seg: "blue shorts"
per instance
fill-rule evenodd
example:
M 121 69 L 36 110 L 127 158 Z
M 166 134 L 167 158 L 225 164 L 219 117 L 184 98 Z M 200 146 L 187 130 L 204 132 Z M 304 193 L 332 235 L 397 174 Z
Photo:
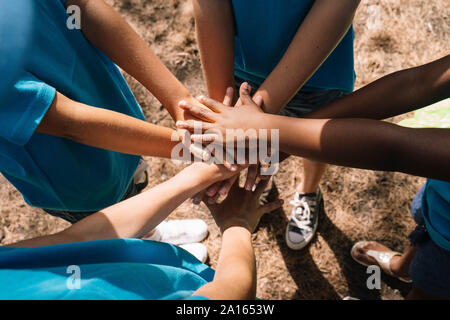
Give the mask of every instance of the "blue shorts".
M 450 299 L 450 252 L 440 247 L 433 242 L 426 230 L 425 223 L 422 214 L 422 199 L 425 187 L 422 187 L 413 200 L 411 209 L 412 215 L 417 224 L 416 228 L 409 237 L 412 245 L 417 247 L 417 251 L 412 261 L 409 269 L 409 273 L 415 285 L 422 290 L 440 297 Z
M 279 115 L 297 118 L 302 118 L 306 114 L 322 107 L 332 102 L 345 95 L 345 92 L 340 90 L 327 90 L 323 91 L 299 91 L 284 108 L 280 111 Z M 259 86 L 259 85 L 235 76 L 235 83 L 238 90 L 240 86 L 244 81 L 250 84 L 252 88 L 252 94 L 254 94 Z
M 59 210 L 42 209 L 47 213 L 51 215 L 56 217 L 61 218 L 73 224 L 97 212 L 98 211 L 80 212 L 75 212 Z M 134 181 L 131 182 L 125 194 L 122 198 L 121 201 L 128 199 L 140 193 L 148 184 L 148 176 L 146 173 L 146 179 L 143 183 L 135 184 Z

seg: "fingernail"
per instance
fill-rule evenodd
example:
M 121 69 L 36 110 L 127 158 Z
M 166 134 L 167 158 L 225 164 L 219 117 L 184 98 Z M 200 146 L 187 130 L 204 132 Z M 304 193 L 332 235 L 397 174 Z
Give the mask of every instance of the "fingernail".
M 188 125 L 187 122 L 181 121 L 177 121 L 176 124 L 176 126 L 187 126 Z
M 227 191 L 227 189 L 228 188 L 224 187 L 220 189 L 219 192 L 220 195 L 226 195 Z
M 232 93 L 233 89 L 232 87 L 228 87 L 226 91 L 226 94 L 229 95 Z
M 180 105 L 178 106 L 183 106 L 187 105 L 186 101 L 182 100 L 181 101 L 180 100 L 178 104 Z
M 191 135 L 192 139 L 192 140 L 207 142 L 211 142 L 213 141 L 213 137 L 204 135 L 202 136 Z
M 238 170 L 238 166 L 234 164 L 232 165 L 231 166 L 231 170 L 233 171 L 237 171 Z

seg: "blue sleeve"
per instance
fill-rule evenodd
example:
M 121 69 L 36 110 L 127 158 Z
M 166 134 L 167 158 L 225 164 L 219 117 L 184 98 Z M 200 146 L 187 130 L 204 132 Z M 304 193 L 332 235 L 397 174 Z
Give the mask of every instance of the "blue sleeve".
M 196 296 L 192 295 L 192 296 L 186 298 L 183 300 L 210 300 L 209 298 L 202 296 Z
M 37 78 L 28 72 L 24 72 L 14 86 L 4 101 L 0 101 L 0 137 L 1 137 L 16 145 L 25 145 L 34 133 L 54 99 L 56 93 L 55 89 Z

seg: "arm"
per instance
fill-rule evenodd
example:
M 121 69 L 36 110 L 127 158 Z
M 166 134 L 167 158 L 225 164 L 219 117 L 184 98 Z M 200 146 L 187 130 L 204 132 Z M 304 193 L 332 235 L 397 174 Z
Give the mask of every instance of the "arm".
M 219 101 L 225 96 L 225 92 L 228 87 L 234 88 L 234 21 L 231 2 L 230 0 L 193 0 L 197 39 L 204 76 L 209 95 L 212 98 Z
M 82 16 L 81 21 L 83 34 L 89 41 L 103 52 L 125 71 L 131 75 L 146 87 L 162 104 L 169 112 L 174 120 L 184 119 L 183 111 L 178 108 L 178 102 L 182 100 L 195 102 L 187 90 L 163 64 L 142 39 L 116 11 L 102 0 L 68 0 L 65 6 L 76 5 L 80 7 Z
M 307 17 L 299 29 L 282 59 L 261 86 L 254 96 L 263 96 L 264 111 L 277 114 L 298 91 L 320 66 L 334 49 L 348 30 L 352 22 L 359 0 L 336 1 L 332 0 L 317 0 L 314 4 Z M 233 64 L 234 56 L 234 25 L 231 1 L 219 0 L 194 0 L 197 36 L 204 74 L 210 98 L 220 101 L 226 87 L 230 86 L 234 87 L 234 68 Z M 248 172 L 246 184 L 248 189 L 252 187 L 257 176 L 257 166 L 251 166 Z M 227 193 L 227 187 L 224 187 L 223 192 Z M 237 105 L 241 105 L 240 99 Z
M 263 113 L 249 96 L 249 92 L 244 83 L 241 87 L 241 95 L 244 105 L 240 107 L 228 108 L 215 101 L 203 97 L 202 102 L 207 106 L 211 105 L 216 112 L 200 110 L 194 106 L 187 106 L 183 108 L 204 119 L 208 119 L 210 123 L 203 124 L 203 130 L 217 130 L 221 133 L 226 133 L 225 129 L 239 128 L 244 130 L 251 129 L 273 129 L 279 131 L 279 149 L 287 153 L 310 158 L 319 161 L 339 165 L 367 169 L 390 171 L 398 171 L 415 175 L 443 180 L 450 181 L 450 172 L 448 164 L 450 157 L 450 129 L 411 129 L 380 121 L 364 119 L 296 119 Z M 185 123 L 177 123 L 180 128 L 192 130 L 193 120 Z M 215 139 L 215 135 L 205 135 L 210 141 Z M 435 95 L 431 91 L 430 96 Z M 196 139 L 195 134 L 191 138 Z
M 222 235 L 222 245 L 217 266 L 215 273 L 214 280 L 198 289 L 193 295 L 197 295 L 206 297 L 216 300 L 242 300 L 255 299 L 256 293 L 256 263 L 252 244 L 251 233 L 246 229 L 242 227 L 233 227 L 224 231 Z
M 286 52 L 278 64 L 257 91 L 254 96 L 262 96 L 264 103 L 263 108 L 266 113 L 278 114 L 322 64 L 339 43 L 351 26 L 355 12 L 359 4 L 360 0 L 343 0 L 339 1 L 331 0 L 317 0 L 314 4 L 307 16 L 298 30 Z
M 87 241 L 114 238 L 124 238 L 139 237 L 145 235 L 162 221 L 186 199 L 215 182 L 230 176 L 230 172 L 221 166 L 209 165 L 202 163 L 196 163 L 186 168 L 171 179 L 145 192 L 96 213 L 76 223 L 64 231 L 51 235 L 23 241 L 9 246 L 18 247 L 33 247 L 81 241 Z
M 254 251 L 252 245 L 251 234 L 257 226 L 262 215 L 272 211 L 281 206 L 282 200 L 260 206 L 259 199 L 267 184 L 267 181 L 259 184 L 254 192 L 241 189 L 238 182 L 234 183 L 230 191 L 230 195 L 219 205 L 209 205 L 212 214 L 222 233 L 222 245 L 215 274 L 213 281 L 203 286 L 193 294 L 207 297 L 211 299 L 224 300 L 254 299 L 256 294 L 256 267 Z
M 396 171 L 429 178 L 450 181 L 450 129 L 411 129 L 380 121 L 363 119 L 345 119 L 323 120 L 289 119 L 285 117 L 273 116 L 262 121 L 268 125 L 262 127 L 275 129 L 280 128 L 280 149 L 289 154 L 307 157 L 313 160 L 349 167 L 386 171 Z
M 375 119 L 380 120 L 421 108 L 449 97 L 450 87 L 450 55 L 422 66 L 400 71 L 387 75 L 349 95 L 335 101 L 304 116 L 307 118 L 346 118 L 353 117 Z
M 152 124 L 120 113 L 105 109 L 88 106 L 74 101 L 57 92 L 53 102 L 36 131 L 42 133 L 66 138 L 81 143 L 96 147 L 129 154 L 154 156 L 170 158 L 172 149 L 179 141 L 171 141 L 171 136 L 174 131 L 168 128 Z

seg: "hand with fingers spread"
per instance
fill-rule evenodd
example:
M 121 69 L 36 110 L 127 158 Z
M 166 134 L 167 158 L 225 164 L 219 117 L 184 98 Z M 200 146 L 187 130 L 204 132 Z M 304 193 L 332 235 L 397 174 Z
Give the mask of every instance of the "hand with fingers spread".
M 180 105 L 186 112 L 190 112 L 195 117 L 203 120 L 205 122 L 199 122 L 194 120 L 177 122 L 177 127 L 193 132 L 195 126 L 201 127 L 203 131 L 207 131 L 203 135 L 193 134 L 190 139 L 197 142 L 224 143 L 224 138 L 223 138 L 226 134 L 226 129 L 243 129 L 243 139 L 247 142 L 246 130 L 250 129 L 246 120 L 250 117 L 254 118 L 256 115 L 264 113 L 261 109 L 262 101 L 261 97 L 257 96 L 252 99 L 250 95 L 251 91 L 251 87 L 247 83 L 243 83 L 240 88 L 240 99 L 233 109 L 226 106 L 209 98 L 201 97 L 198 99 L 205 105 L 210 108 L 210 111 L 185 103 Z M 261 163 L 256 164 L 251 164 L 248 170 L 245 186 L 245 190 L 251 190 L 258 179 L 267 179 L 271 176 L 264 176 L 260 175 L 261 169 Z M 212 198 L 209 199 L 210 203 L 215 202 L 219 194 L 226 195 L 236 178 L 232 177 L 220 188 L 217 184 L 213 186 L 205 194 Z M 240 139 L 236 133 L 231 139 Z M 197 199 L 198 204 L 201 199 Z M 229 140 L 225 136 L 225 140 Z
M 241 129 L 245 131 L 252 128 L 248 127 L 248 119 L 257 117 L 264 114 L 261 108 L 262 102 L 261 96 L 256 96 L 254 99 L 250 96 L 251 88 L 247 83 L 243 83 L 240 88 L 240 99 L 243 103 L 239 106 L 232 108 L 214 100 L 203 96 L 199 97 L 199 101 L 211 110 L 186 103 L 180 103 L 180 107 L 202 121 L 190 120 L 176 122 L 177 128 L 184 129 L 194 132 L 194 129 L 201 128 L 202 132 L 208 131 L 202 136 L 192 135 L 191 137 L 193 141 L 211 142 L 223 142 L 223 136 L 226 137 L 226 129 Z M 221 141 L 216 140 L 221 139 Z
M 279 199 L 273 202 L 262 205 L 260 203 L 260 197 L 266 186 L 267 186 L 268 180 L 262 180 L 257 186 L 254 191 L 248 191 L 239 187 L 238 181 L 235 182 L 232 187 L 227 198 L 221 204 L 207 204 L 215 221 L 222 233 L 229 228 L 234 227 L 242 227 L 246 229 L 251 233 L 256 229 L 260 219 L 263 215 L 272 211 L 282 206 L 283 200 Z

